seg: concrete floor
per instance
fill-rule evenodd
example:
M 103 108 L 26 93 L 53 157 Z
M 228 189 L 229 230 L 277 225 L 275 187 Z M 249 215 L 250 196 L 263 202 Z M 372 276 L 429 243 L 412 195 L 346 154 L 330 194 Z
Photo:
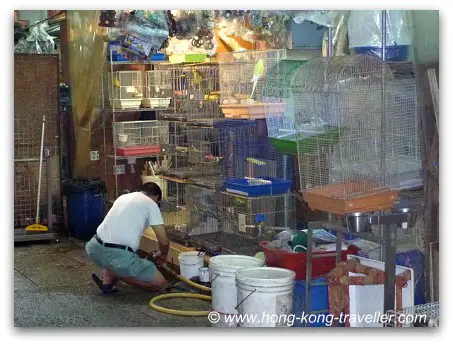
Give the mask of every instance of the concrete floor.
M 84 243 L 73 239 L 62 239 L 60 243 L 46 243 L 26 245 L 16 245 L 14 251 L 14 323 L 16 327 L 211 327 L 207 317 L 185 317 L 162 314 L 151 309 L 148 305 L 150 300 L 155 294 L 133 288 L 122 283 L 118 285 L 120 292 L 109 296 L 103 296 L 98 288 L 91 279 L 91 272 L 100 273 L 99 269 L 89 260 L 84 249 Z M 179 299 L 170 301 L 163 301 L 161 305 L 172 308 L 191 310 L 209 310 L 209 302 L 198 300 Z

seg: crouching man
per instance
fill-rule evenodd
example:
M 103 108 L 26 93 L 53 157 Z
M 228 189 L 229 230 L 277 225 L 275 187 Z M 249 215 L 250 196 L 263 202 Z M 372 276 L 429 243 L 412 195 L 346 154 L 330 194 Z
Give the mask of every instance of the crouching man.
M 169 248 L 169 243 L 159 205 L 162 195 L 160 187 L 154 183 L 147 183 L 142 185 L 138 191 L 120 196 L 115 202 L 102 223 L 97 229 L 96 235 L 85 245 L 89 257 L 102 269 L 102 279 L 93 273 L 92 278 L 104 294 L 117 292 L 116 281 L 120 280 L 137 287 L 155 291 L 166 287 L 167 281 L 150 260 L 140 258 L 136 253 L 144 230 L 151 226 L 155 232 L 159 245 L 158 260 L 165 262 Z

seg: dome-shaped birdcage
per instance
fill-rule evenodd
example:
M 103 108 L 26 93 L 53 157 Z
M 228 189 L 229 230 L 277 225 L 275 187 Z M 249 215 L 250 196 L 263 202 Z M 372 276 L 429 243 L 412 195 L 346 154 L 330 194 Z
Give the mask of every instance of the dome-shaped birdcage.
M 274 114 L 270 110 L 266 115 L 270 134 L 274 142 L 287 141 L 296 145 L 300 174 L 301 190 L 334 200 L 349 200 L 391 191 L 400 187 L 404 179 L 411 178 L 420 173 L 420 161 L 416 154 L 418 137 L 415 84 L 413 79 L 396 79 L 388 65 L 376 57 L 362 55 L 327 58 L 315 58 L 305 63 L 293 74 L 289 93 L 283 93 L 280 100 L 276 97 L 271 98 L 275 102 L 285 102 L 285 114 Z M 395 196 L 389 193 L 389 200 Z

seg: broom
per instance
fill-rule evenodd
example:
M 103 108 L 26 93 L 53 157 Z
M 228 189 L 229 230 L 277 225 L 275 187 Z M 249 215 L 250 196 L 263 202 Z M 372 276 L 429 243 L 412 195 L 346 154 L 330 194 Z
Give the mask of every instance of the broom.
M 48 228 L 46 226 L 39 224 L 40 199 L 41 187 L 42 168 L 43 158 L 44 143 L 45 123 L 45 115 L 43 115 L 42 129 L 41 140 L 40 154 L 39 173 L 38 183 L 37 204 L 37 209 L 36 213 L 35 224 L 30 225 L 26 227 L 26 231 L 48 231 Z M 51 208 L 51 205 L 47 206 Z M 50 188 L 50 186 L 47 187 Z M 49 222 L 51 221 L 50 219 Z

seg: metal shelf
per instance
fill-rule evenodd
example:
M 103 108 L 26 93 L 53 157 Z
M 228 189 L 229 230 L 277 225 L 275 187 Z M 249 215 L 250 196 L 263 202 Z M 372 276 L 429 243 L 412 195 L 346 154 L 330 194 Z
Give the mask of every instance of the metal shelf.
M 159 154 L 153 154 L 149 155 L 145 155 L 127 156 L 123 156 L 107 155 L 108 158 L 110 158 L 118 160 L 137 159 L 144 158 L 151 158 L 158 157 L 161 155 Z
M 114 109 L 107 107 L 102 110 L 108 111 L 114 113 L 125 113 L 136 112 L 155 111 L 164 111 L 169 109 L 168 107 L 164 108 L 141 108 L 133 109 L 135 108 L 127 109 Z
M 40 241 L 57 240 L 59 235 L 55 232 L 50 231 L 50 230 L 46 232 L 28 232 L 23 229 L 14 229 L 14 242 L 23 242 Z

